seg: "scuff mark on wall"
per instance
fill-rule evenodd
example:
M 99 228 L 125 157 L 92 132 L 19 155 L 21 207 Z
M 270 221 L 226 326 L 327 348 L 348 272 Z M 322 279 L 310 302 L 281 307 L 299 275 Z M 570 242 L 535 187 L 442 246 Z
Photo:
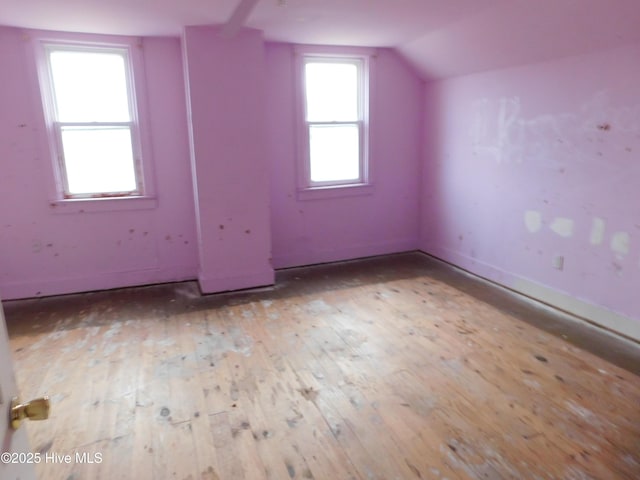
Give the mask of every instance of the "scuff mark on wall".
M 42 242 L 37 240 L 33 240 L 35 241 L 32 241 L 32 247 L 31 249 L 33 253 L 38 253 L 43 249 Z
M 590 236 L 590 244 L 595 246 L 596 245 L 600 245 L 603 243 L 605 230 L 605 223 L 603 219 L 598 217 L 593 217 L 592 224 Z
M 528 210 L 525 213 L 525 225 L 528 231 L 532 233 L 535 233 L 541 230 L 542 224 L 542 219 L 540 211 Z
M 630 245 L 630 235 L 626 232 L 615 232 L 612 236 L 610 245 L 611 249 L 616 255 L 619 259 L 623 257 L 629 253 Z
M 571 237 L 573 234 L 574 221 L 571 219 L 560 217 L 556 217 L 553 221 L 550 226 L 551 230 L 557 234 L 562 237 L 567 238 Z

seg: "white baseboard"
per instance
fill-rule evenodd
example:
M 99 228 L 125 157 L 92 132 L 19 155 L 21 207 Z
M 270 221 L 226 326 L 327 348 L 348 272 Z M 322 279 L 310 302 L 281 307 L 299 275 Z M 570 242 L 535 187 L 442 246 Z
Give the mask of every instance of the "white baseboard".
M 421 248 L 422 252 L 450 264 L 459 269 L 469 274 L 525 296 L 538 302 L 570 314 L 578 320 L 592 324 L 609 331 L 640 343 L 640 321 L 591 303 L 585 301 L 531 280 L 506 271 L 451 250 L 439 247 Z

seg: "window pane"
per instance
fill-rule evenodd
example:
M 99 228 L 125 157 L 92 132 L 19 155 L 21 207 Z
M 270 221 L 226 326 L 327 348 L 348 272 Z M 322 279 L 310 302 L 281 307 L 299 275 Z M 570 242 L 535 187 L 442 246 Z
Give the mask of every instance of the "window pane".
M 359 144 L 359 130 L 358 125 L 314 125 L 309 127 L 310 149 L 310 176 L 312 182 L 345 181 L 352 180 L 356 181 L 360 179 Z
M 57 111 L 58 120 L 62 122 L 111 122 L 130 121 L 130 116 L 127 91 L 127 85 L 124 55 L 115 53 L 72 51 L 59 50 L 50 52 L 50 59 Z
M 358 121 L 358 66 L 351 63 L 328 63 L 324 62 L 312 63 L 305 63 L 305 77 L 307 121 L 320 121 L 324 122 L 337 121 Z
M 62 127 L 62 140 L 68 185 L 70 194 L 104 193 L 133 191 L 137 189 L 132 149 L 131 134 L 129 127 Z

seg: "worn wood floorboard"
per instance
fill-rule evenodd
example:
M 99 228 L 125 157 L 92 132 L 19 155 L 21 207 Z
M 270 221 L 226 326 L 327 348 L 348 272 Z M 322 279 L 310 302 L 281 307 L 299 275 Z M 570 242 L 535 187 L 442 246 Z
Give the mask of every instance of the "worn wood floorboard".
M 135 288 L 6 303 L 5 309 L 22 397 L 51 396 L 52 419 L 27 425 L 32 447 L 43 454 L 73 455 L 72 463 L 48 461 L 36 466 L 42 479 L 178 479 L 182 480 L 337 479 L 639 479 L 640 467 L 640 347 L 569 320 L 564 316 L 468 277 L 422 254 L 407 254 L 278 272 L 275 288 L 201 297 L 194 282 Z M 76 453 L 97 462 L 76 462 Z

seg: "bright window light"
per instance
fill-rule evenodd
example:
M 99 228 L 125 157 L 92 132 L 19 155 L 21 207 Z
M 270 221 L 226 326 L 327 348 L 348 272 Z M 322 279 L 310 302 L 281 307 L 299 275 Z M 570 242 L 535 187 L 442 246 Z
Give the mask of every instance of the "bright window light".
M 60 172 L 66 198 L 81 198 L 141 195 L 141 181 L 137 174 L 140 170 L 136 153 L 136 132 L 132 110 L 134 106 L 130 83 L 128 52 L 125 48 L 102 48 L 49 45 L 46 48 L 52 94 L 53 126 L 57 141 Z
M 309 127 L 310 159 L 310 174 L 312 182 L 329 182 L 349 180 L 357 181 L 360 175 L 359 168 L 359 130 L 357 125 L 313 125 Z
M 306 84 L 307 114 L 307 120 L 312 122 L 339 121 L 358 121 L 358 68 L 356 64 L 342 63 L 324 63 L 307 63 L 305 72 Z
M 363 78 L 364 61 L 359 58 L 335 58 L 310 56 L 304 58 L 304 71 L 305 117 L 308 149 L 307 181 L 310 187 L 363 183 L 364 179 L 363 130 L 364 126 L 363 89 L 364 85 Z
M 50 62 L 55 94 L 58 121 L 65 122 L 126 122 L 130 120 L 125 57 L 121 54 L 104 53 L 77 51 L 63 51 L 51 51 Z
M 70 194 L 112 193 L 134 191 L 136 187 L 130 130 L 125 127 L 62 127 L 61 134 L 67 172 L 68 190 Z

